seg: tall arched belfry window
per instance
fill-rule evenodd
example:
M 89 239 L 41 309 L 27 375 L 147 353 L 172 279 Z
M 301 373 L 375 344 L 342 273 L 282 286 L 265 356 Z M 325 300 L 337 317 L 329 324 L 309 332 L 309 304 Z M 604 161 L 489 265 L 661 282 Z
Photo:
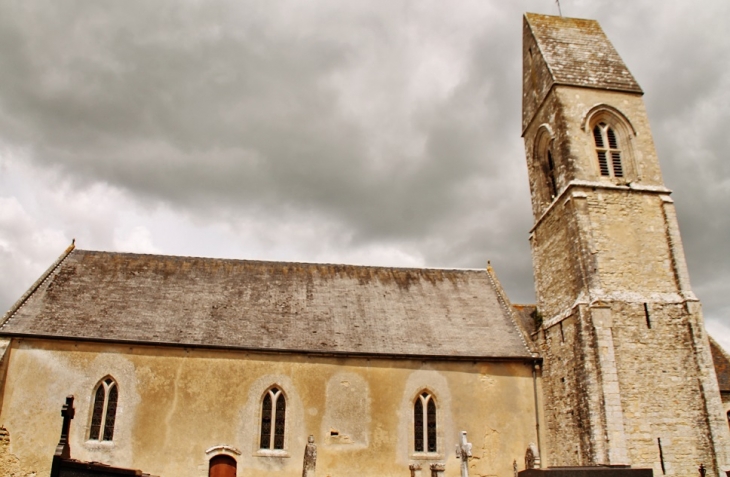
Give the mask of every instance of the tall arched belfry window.
M 551 149 L 552 149 L 552 141 L 549 147 L 548 146 L 546 157 L 548 172 L 548 180 L 552 197 L 556 197 L 558 192 L 557 187 L 556 173 L 555 169 L 555 165 Z
M 543 124 L 537 132 L 534 149 L 535 165 L 537 176 L 543 179 L 536 181 L 536 188 L 533 192 L 539 197 L 543 207 L 547 207 L 558 195 L 559 191 L 559 185 L 558 170 L 559 162 L 555 155 L 555 143 L 554 136 L 549 126 Z
M 94 393 L 94 400 L 91 420 L 89 440 L 111 441 L 113 438 L 118 397 L 118 387 L 115 381 L 110 377 L 106 377 L 98 384 Z
M 424 391 L 416 399 L 414 405 L 414 448 L 415 452 L 437 452 L 436 406 L 432 395 Z
M 602 176 L 624 177 L 621 150 L 616 132 L 612 127 L 604 122 L 600 122 L 593 127 L 593 134 L 597 155 L 600 172 Z
M 261 449 L 272 449 L 279 450 L 284 449 L 285 417 L 286 417 L 286 400 L 280 389 L 273 387 L 266 392 L 262 401 L 261 423 L 260 446 Z

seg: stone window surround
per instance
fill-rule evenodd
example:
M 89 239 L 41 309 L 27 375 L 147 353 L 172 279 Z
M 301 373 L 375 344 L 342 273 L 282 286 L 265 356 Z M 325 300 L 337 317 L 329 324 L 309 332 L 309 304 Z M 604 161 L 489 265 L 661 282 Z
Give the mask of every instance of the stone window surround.
M 85 447 L 92 449 L 114 448 L 113 435 L 111 440 L 107 440 L 103 438 L 107 422 L 107 412 L 110 392 L 112 388 L 116 388 L 117 392 L 115 407 L 115 416 L 121 396 L 120 388 L 116 379 L 112 376 L 108 374 L 99 380 L 92 390 L 89 412 L 87 421 L 88 425 L 86 436 Z M 99 434 L 98 438 L 91 438 L 93 417 L 96 400 L 96 395 L 100 387 L 104 387 L 104 397 Z M 116 425 L 116 415 L 112 422 L 112 433 Z M 111 381 L 111 384 L 106 384 L 107 379 Z
M 261 428 L 263 417 L 263 406 L 264 398 L 275 388 L 279 391 L 278 398 L 283 398 L 288 403 L 289 399 L 286 392 L 280 384 L 274 383 L 267 387 L 265 391 L 261 396 L 258 407 L 257 426 L 258 431 L 255 436 L 255 450 L 253 454 L 254 457 L 287 458 L 292 457 L 288 451 L 289 433 L 289 419 L 285 417 L 284 428 L 284 440 L 283 449 L 261 448 L 260 443 Z M 272 427 L 271 432 L 274 433 L 274 423 L 272 419 Z M 272 402 L 272 410 L 276 403 Z M 287 405 L 287 412 L 289 406 Z
M 589 109 L 585 115 L 581 125 L 587 140 L 594 152 L 593 156 L 595 160 L 591 161 L 594 175 L 597 180 L 610 182 L 618 184 L 626 184 L 636 181 L 638 177 L 633 150 L 633 138 L 637 133 L 631 121 L 618 109 L 607 104 L 598 104 Z M 621 156 L 621 164 L 623 175 L 619 177 L 614 176 L 610 155 L 608 154 L 608 164 L 610 172 L 608 176 L 601 174 L 598 158 L 596 152 L 597 148 L 592 130 L 601 123 L 605 123 L 614 132 Z
M 440 421 L 441 414 L 439 402 L 434 392 L 427 388 L 421 388 L 416 394 L 412 400 L 411 405 L 411 411 L 415 409 L 416 402 L 421 399 L 422 393 L 427 393 L 434 404 L 436 409 L 436 452 L 420 451 L 415 451 L 414 430 L 415 422 L 411 421 L 410 441 L 409 447 L 410 451 L 410 459 L 415 461 L 432 460 L 437 460 L 445 458 L 441 444 L 442 440 L 440 435 L 442 427 Z M 427 421 L 424 419 L 424 434 L 426 431 Z M 427 441 L 424 441 L 424 447 L 427 448 Z M 413 412 L 411 412 L 411 420 L 413 418 Z M 426 413 L 426 408 L 424 407 L 423 412 Z
M 542 124 L 538 129 L 533 149 L 533 155 L 535 167 L 539 169 L 542 180 L 544 184 L 544 191 L 537 191 L 546 208 L 551 203 L 560 195 L 561 188 L 558 182 L 558 177 L 557 173 L 558 165 L 554 148 L 555 142 L 555 135 L 551 127 L 547 124 Z M 548 154 L 550 154 L 554 168 L 550 169 L 548 161 Z

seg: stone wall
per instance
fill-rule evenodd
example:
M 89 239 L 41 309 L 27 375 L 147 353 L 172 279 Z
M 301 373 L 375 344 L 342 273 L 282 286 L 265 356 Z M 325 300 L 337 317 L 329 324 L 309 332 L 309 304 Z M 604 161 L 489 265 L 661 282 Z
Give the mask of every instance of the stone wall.
M 207 477 L 209 459 L 218 447 L 237 459 L 239 476 L 301 476 L 303 455 L 309 434 L 314 435 L 318 446 L 317 475 L 356 475 L 380 477 L 408 475 L 410 463 L 446 463 L 446 477 L 458 477 L 460 464 L 453 452 L 461 430 L 466 430 L 473 445 L 472 475 L 511 475 L 513 461 L 523 462 L 526 447 L 536 440 L 535 405 L 531 362 L 434 361 L 354 358 L 287 354 L 270 354 L 161 347 L 64 342 L 25 339 L 12 342 L 7 380 L 6 395 L 0 419 L 15 436 L 10 451 L 19 459 L 21 471 L 37 469 L 40 475 L 47 475 L 61 426 L 60 408 L 67 394 L 75 395 L 76 416 L 71 425 L 71 457 L 86 461 L 98 461 L 120 467 L 141 469 L 156 476 Z M 113 443 L 88 440 L 93 390 L 98 381 L 109 374 L 119 385 L 119 403 Z M 285 447 L 281 452 L 259 450 L 261 399 L 271 385 L 277 385 L 287 397 Z M 424 389 L 433 394 L 437 407 L 438 452 L 422 455 L 413 452 L 413 401 Z
M 584 351 L 592 346 L 592 340 L 585 344 L 585 333 L 579 333 L 580 317 L 572 315 L 556 325 L 541 331 L 539 341 L 544 359 L 542 375 L 543 401 L 547 439 L 544 448 L 543 464 L 550 465 L 577 466 L 592 461 L 592 444 L 590 439 L 591 413 L 589 406 L 589 390 L 585 388 L 588 381 L 588 371 L 594 367 Z
M 727 442 L 721 432 L 712 431 L 710 420 L 716 420 L 715 425 L 727 428 L 717 389 L 709 389 L 701 370 L 701 357 L 697 345 L 707 340 L 706 336 L 693 336 L 702 317 L 689 312 L 684 304 L 648 303 L 650 321 L 647 322 L 643 303 L 613 302 L 608 309 L 611 317 L 609 323 L 600 323 L 595 308 L 582 306 L 567 318 L 539 332 L 536 337 L 545 359 L 543 370 L 544 407 L 549 465 L 590 465 L 614 463 L 609 453 L 612 449 L 620 457 L 622 450 L 616 448 L 622 439 L 628 463 L 636 467 L 653 468 L 655 475 L 693 475 L 699 463 L 703 463 L 715 476 Z M 613 360 L 600 356 L 608 350 L 600 344 L 600 333 L 611 335 Z M 615 439 L 610 439 L 611 433 L 619 433 Z
M 700 462 L 713 469 L 715 459 L 699 377 L 700 373 L 690 330 L 690 322 L 696 320 L 682 304 L 661 303 L 648 303 L 649 323 L 642 303 L 617 302 L 612 305 L 614 342 L 618 368 L 626 434 L 631 443 L 630 450 L 633 464 L 653 467 L 657 475 L 662 472 L 661 465 L 657 466 L 660 438 L 665 469 L 667 475 L 692 475 Z
M 645 108 L 640 94 L 553 84 L 548 71 L 527 56 L 535 41 L 525 32 L 525 63 L 539 66 L 524 76 L 523 104 L 528 115 L 523 117 L 525 146 L 535 222 L 531 238 L 538 304 L 544 327 L 535 337 L 544 358 L 543 380 L 549 465 L 629 464 L 654 468 L 655 475 L 694 475 L 702 462 L 714 476 L 730 464 L 729 437 L 699 305 L 691 289 L 672 201 L 662 179 Z M 623 176 L 601 176 L 591 130 L 594 118 L 603 113 L 614 120 L 624 168 Z M 545 151 L 538 148 L 547 133 L 550 137 L 557 196 L 550 191 Z

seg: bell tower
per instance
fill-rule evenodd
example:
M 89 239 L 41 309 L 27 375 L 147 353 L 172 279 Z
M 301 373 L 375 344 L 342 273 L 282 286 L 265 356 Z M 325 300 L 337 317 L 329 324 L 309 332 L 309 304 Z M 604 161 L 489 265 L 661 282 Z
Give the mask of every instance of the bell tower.
M 671 193 L 664 185 L 642 97 L 643 92 L 596 21 L 526 13 L 523 24 L 523 106 L 522 123 L 534 218 L 530 237 L 538 305 L 538 319 L 543 321 L 536 337 L 545 361 L 542 375 L 546 439 L 545 456 L 550 466 L 597 465 L 628 465 L 653 468 L 655 475 L 695 475 L 701 462 L 711 475 L 723 475 L 730 461 L 730 434 L 725 420 L 699 301 L 691 289 Z

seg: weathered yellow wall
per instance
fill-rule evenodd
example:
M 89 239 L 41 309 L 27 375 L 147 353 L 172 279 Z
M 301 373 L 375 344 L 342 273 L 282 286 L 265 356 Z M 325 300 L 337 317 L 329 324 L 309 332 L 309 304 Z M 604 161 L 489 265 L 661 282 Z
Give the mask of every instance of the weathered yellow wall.
M 66 395 L 75 394 L 76 417 L 71 425 L 71 451 L 74 458 L 139 469 L 162 477 L 207 476 L 208 448 L 225 445 L 239 449 L 237 474 L 241 476 L 301 476 L 302 458 L 308 434 L 314 434 L 318 447 L 317 476 L 407 476 L 409 463 L 417 462 L 412 453 L 412 401 L 423 388 L 435 394 L 438 412 L 438 456 L 422 460 L 425 476 L 430 462 L 446 462 L 446 476 L 459 476 L 459 462 L 453 454 L 459 430 L 466 430 L 475 450 L 471 475 L 511 475 L 513 459 L 523 468 L 524 449 L 535 440 L 535 415 L 531 366 L 527 363 L 392 360 L 320 357 L 285 354 L 256 354 L 243 352 L 59 342 L 23 339 L 12 344 L 0 420 L 11 434 L 8 454 L 18 459 L 24 472 L 48 473 L 61 426 L 60 409 Z M 265 390 L 276 383 L 287 396 L 286 457 L 258 456 L 259 408 Z M 121 391 L 113 443 L 87 441 L 93 387 L 107 374 L 115 378 Z M 339 437 L 329 436 L 332 429 L 339 431 Z

